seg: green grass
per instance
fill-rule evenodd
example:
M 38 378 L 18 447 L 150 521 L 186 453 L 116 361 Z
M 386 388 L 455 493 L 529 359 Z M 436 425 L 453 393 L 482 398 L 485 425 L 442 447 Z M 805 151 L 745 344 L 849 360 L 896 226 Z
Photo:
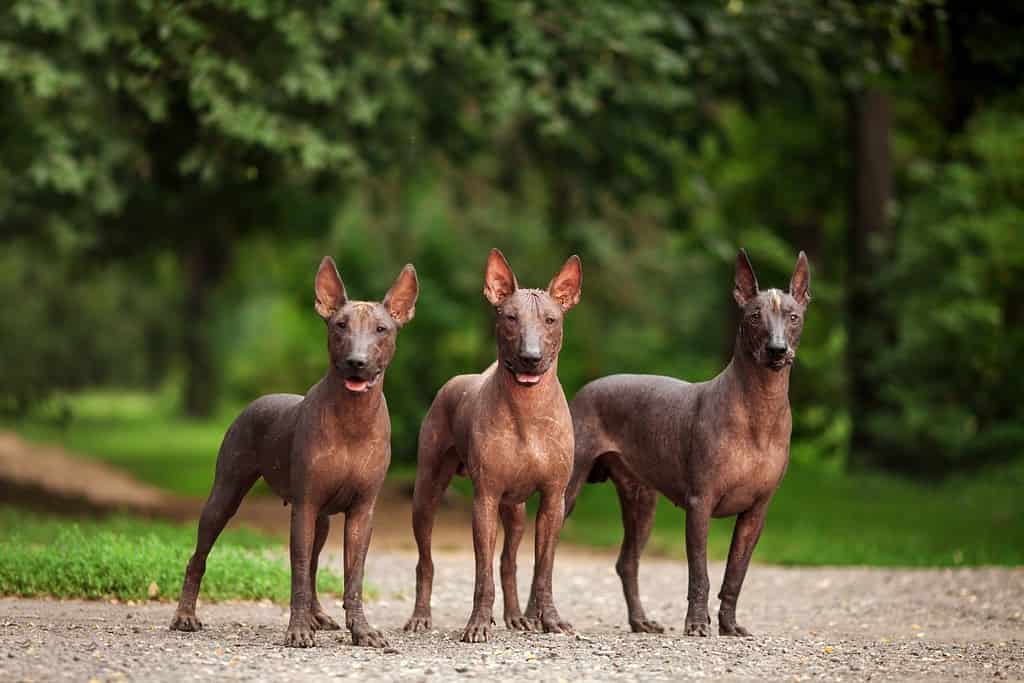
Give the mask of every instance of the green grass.
M 0 505 L 0 595 L 73 597 L 95 599 L 148 600 L 150 584 L 156 583 L 159 598 L 176 600 L 179 595 L 185 567 L 195 544 L 195 525 L 182 526 L 121 516 L 101 519 L 84 519 L 75 521 L 31 513 Z M 290 589 L 290 570 L 278 538 L 247 530 L 228 530 L 220 537 L 209 558 L 201 594 L 204 599 L 212 600 L 269 598 L 279 602 L 287 602 Z M 342 582 L 337 574 L 325 568 L 318 575 L 320 590 L 331 593 L 341 593 Z
M 978 475 L 951 479 L 938 484 L 925 484 L 882 475 L 829 472 L 809 466 L 792 466 L 769 508 L 766 526 L 754 556 L 755 561 L 799 565 L 884 565 L 911 566 L 1024 565 L 1024 467 L 1020 464 L 996 468 Z M 596 546 L 617 546 L 623 537 L 617 496 L 611 483 L 586 486 L 563 533 L 564 540 Z M 684 513 L 661 497 L 650 544 L 653 551 L 672 556 L 684 555 Z M 719 560 L 727 557 L 734 519 L 712 520 L 708 555 Z

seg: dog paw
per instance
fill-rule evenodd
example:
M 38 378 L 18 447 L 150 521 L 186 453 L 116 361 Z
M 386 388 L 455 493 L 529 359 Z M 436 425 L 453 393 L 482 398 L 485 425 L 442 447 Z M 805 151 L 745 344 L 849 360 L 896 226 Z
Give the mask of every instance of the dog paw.
M 665 633 L 665 628 L 654 620 L 649 619 L 630 620 L 629 622 L 632 632 L 637 633 Z
M 464 631 L 461 638 L 461 642 L 472 643 L 478 643 L 487 642 L 490 638 L 492 630 L 492 621 L 489 617 L 488 619 L 471 619 Z
M 300 626 L 289 626 L 286 632 L 284 644 L 286 647 L 307 648 L 315 646 L 314 633 L 313 628 L 308 625 Z
M 202 622 L 193 614 L 186 614 L 176 613 L 173 618 L 170 624 L 170 630 L 174 630 L 186 632 L 193 632 L 202 630 Z
M 706 637 L 710 637 L 710 628 L 707 620 L 703 620 L 692 622 L 688 620 L 685 624 L 684 631 L 684 635 L 689 636 Z
M 430 616 L 417 616 L 415 615 L 409 619 L 403 628 L 404 631 L 416 633 L 417 632 L 429 631 L 432 627 L 432 621 Z
M 341 626 L 330 616 L 324 610 L 314 611 L 311 618 L 311 627 L 315 630 L 340 630 Z
M 351 630 L 353 645 L 378 648 L 383 648 L 388 646 L 387 640 L 381 631 L 377 630 L 366 624 L 354 627 Z
M 541 610 L 540 617 L 540 623 L 542 630 L 546 633 L 555 633 L 574 634 L 575 632 L 571 624 L 561 619 L 558 613 L 552 606 Z
M 552 619 L 544 619 L 541 623 L 542 628 L 545 633 L 561 633 L 571 635 L 575 634 L 575 631 L 571 624 L 557 618 Z
M 749 630 L 735 623 L 736 622 L 726 623 L 720 622 L 719 629 L 719 634 L 722 636 L 751 637 L 752 635 Z
M 507 628 L 511 630 L 526 631 L 534 631 L 539 630 L 539 622 L 528 618 L 520 614 L 521 615 L 506 615 L 504 619 Z

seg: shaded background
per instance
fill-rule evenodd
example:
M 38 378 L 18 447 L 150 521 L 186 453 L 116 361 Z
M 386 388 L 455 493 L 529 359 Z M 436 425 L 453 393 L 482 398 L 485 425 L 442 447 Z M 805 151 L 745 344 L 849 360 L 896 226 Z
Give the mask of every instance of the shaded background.
M 525 285 L 544 286 L 570 252 L 582 255 L 583 302 L 569 314 L 559 373 L 568 397 L 590 379 L 614 372 L 651 372 L 701 381 L 719 372 L 731 355 L 736 311 L 730 294 L 737 247 L 747 248 L 762 286 L 785 287 L 800 248 L 811 256 L 813 298 L 792 385 L 794 424 L 790 503 L 778 513 L 798 527 L 828 508 L 852 539 L 876 520 L 877 534 L 893 533 L 889 551 L 766 552 L 779 561 L 1019 562 L 1024 392 L 1018 361 L 1024 351 L 1024 11 L 1012 3 L 910 0 L 894 2 L 714 1 L 503 2 L 498 0 L 273 2 L 252 0 L 7 3 L 0 11 L 0 339 L 0 407 L 5 425 L 36 441 L 59 442 L 181 495 L 205 495 L 221 433 L 243 404 L 265 392 L 304 392 L 326 369 L 325 334 L 313 308 L 313 276 L 321 255 L 333 254 L 350 294 L 380 299 L 405 261 L 417 265 L 422 290 L 415 320 L 403 330 L 385 385 L 394 427 L 395 477 L 414 467 L 417 428 L 437 389 L 453 374 L 482 369 L 494 358 L 492 315 L 480 293 L 487 250 L 500 246 Z M 596 504 L 586 540 L 611 544 L 620 532 L 610 492 Z M 832 532 L 812 525 L 802 531 L 809 540 Z M 894 518 L 918 525 L 903 535 Z

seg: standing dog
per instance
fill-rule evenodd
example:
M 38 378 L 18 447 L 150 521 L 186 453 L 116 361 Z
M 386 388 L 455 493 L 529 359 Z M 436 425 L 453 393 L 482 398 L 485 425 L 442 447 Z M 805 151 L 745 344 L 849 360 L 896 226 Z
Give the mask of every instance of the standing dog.
M 316 594 L 317 559 L 329 533 L 329 514 L 345 512 L 344 575 L 344 606 L 347 626 L 356 645 L 386 647 L 385 637 L 367 622 L 362 605 L 363 569 L 371 535 L 374 507 L 390 461 L 390 419 L 383 393 L 383 375 L 393 357 L 398 329 L 412 318 L 419 287 L 414 267 L 406 265 L 381 303 L 350 301 L 332 258 L 324 257 L 315 280 L 316 310 L 326 323 L 330 364 L 326 376 L 303 396 L 288 394 L 265 395 L 250 404 L 228 429 L 219 452 L 213 488 L 201 514 L 196 550 L 186 569 L 183 589 L 171 629 L 194 632 L 202 627 L 195 615 L 195 605 L 207 558 L 215 540 L 260 475 L 277 495 L 292 506 L 290 549 L 291 571 L 291 614 L 284 645 L 296 647 L 313 647 L 315 630 L 341 628 L 323 609 Z
M 557 359 L 562 343 L 562 316 L 579 301 L 582 275 L 579 257 L 571 256 L 545 290 L 519 289 L 515 276 L 500 250 L 490 252 L 485 275 L 484 295 L 495 308 L 498 360 L 481 374 L 456 376 L 442 387 L 427 414 L 420 433 L 412 520 L 419 553 L 415 609 L 404 629 L 417 632 L 431 628 L 430 600 L 434 567 L 431 556 L 431 539 L 434 516 L 442 495 L 455 473 L 468 474 L 474 485 L 472 525 L 476 567 L 473 611 L 461 638 L 465 642 L 484 642 L 490 638 L 494 596 L 493 559 L 499 511 L 506 531 L 501 573 L 507 627 L 530 631 L 536 623 L 547 632 L 571 632 L 571 626 L 560 618 L 554 606 L 551 583 L 555 546 L 564 518 L 564 495 L 573 465 L 573 428 L 567 403 L 557 376 Z M 516 592 L 515 555 L 523 532 L 526 498 L 537 490 L 541 495 L 536 526 L 536 548 L 530 620 L 522 616 Z
M 571 404 L 575 433 L 575 460 L 573 477 L 567 492 L 566 509 L 571 510 L 584 481 L 614 480 L 622 508 L 624 540 L 616 566 L 627 602 L 629 623 L 634 632 L 664 632 L 662 626 L 647 618 L 638 596 L 638 561 L 653 524 L 657 491 L 686 510 L 686 551 L 689 568 L 688 607 L 684 628 L 687 635 L 707 636 L 709 623 L 706 551 L 709 518 L 738 515 L 720 595 L 719 633 L 744 637 L 750 633 L 736 622 L 737 600 L 750 558 L 762 530 L 768 505 L 786 470 L 789 460 L 791 417 L 788 393 L 790 370 L 799 343 L 806 307 L 810 299 L 808 261 L 801 251 L 787 292 L 773 289 L 761 292 L 746 254 L 741 250 L 736 259 L 734 297 L 742 312 L 733 358 L 725 370 L 711 381 L 692 384 L 667 377 L 617 374 L 591 382 L 581 389 Z

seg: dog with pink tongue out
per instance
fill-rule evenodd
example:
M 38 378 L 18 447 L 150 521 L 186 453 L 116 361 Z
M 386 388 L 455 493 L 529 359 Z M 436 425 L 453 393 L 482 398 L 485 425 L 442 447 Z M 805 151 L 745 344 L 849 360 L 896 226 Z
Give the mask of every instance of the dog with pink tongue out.
M 420 432 L 417 475 L 413 507 L 413 526 L 419 553 L 415 609 L 404 629 L 414 632 L 431 629 L 431 593 L 434 568 L 431 555 L 431 537 L 435 513 L 444 491 L 456 473 L 470 477 L 474 487 L 472 523 L 476 576 L 472 614 L 461 638 L 465 642 L 486 642 L 491 636 L 494 597 L 493 560 L 499 514 L 506 532 L 501 567 L 505 625 L 512 629 L 572 633 L 572 627 L 556 612 L 552 594 L 552 576 L 555 547 L 564 516 L 564 494 L 572 469 L 574 444 L 571 416 L 556 370 L 563 337 L 563 317 L 580 299 L 582 274 L 579 257 L 571 256 L 545 289 L 520 289 L 510 266 L 499 250 L 492 250 L 488 259 L 484 280 L 484 295 L 495 308 L 498 360 L 481 374 L 455 376 L 441 388 L 426 416 Z M 525 500 L 537 490 L 541 493 L 536 525 L 536 550 L 531 603 L 524 614 L 520 609 L 516 587 L 516 554 L 525 526 Z
M 383 377 L 393 357 L 399 329 L 413 318 L 419 288 L 415 268 L 406 264 L 381 302 L 351 300 L 332 259 L 324 256 L 315 278 L 315 309 L 326 325 L 328 364 L 326 375 L 305 394 L 271 394 L 257 399 L 242 411 L 227 431 L 219 452 L 213 486 L 200 518 L 195 552 L 187 565 L 180 601 L 170 626 L 172 630 L 195 631 L 203 628 L 195 609 L 208 555 L 220 533 L 256 481 L 262 477 L 277 496 L 292 504 L 290 544 L 291 576 L 291 611 L 284 644 L 291 647 L 313 647 L 316 631 L 341 629 L 319 601 L 316 581 L 319 557 L 329 534 L 331 515 L 344 512 L 344 620 L 355 646 L 386 647 L 385 635 L 370 625 L 363 611 L 363 570 L 372 532 L 374 508 L 391 458 L 390 419 L 383 391 Z

